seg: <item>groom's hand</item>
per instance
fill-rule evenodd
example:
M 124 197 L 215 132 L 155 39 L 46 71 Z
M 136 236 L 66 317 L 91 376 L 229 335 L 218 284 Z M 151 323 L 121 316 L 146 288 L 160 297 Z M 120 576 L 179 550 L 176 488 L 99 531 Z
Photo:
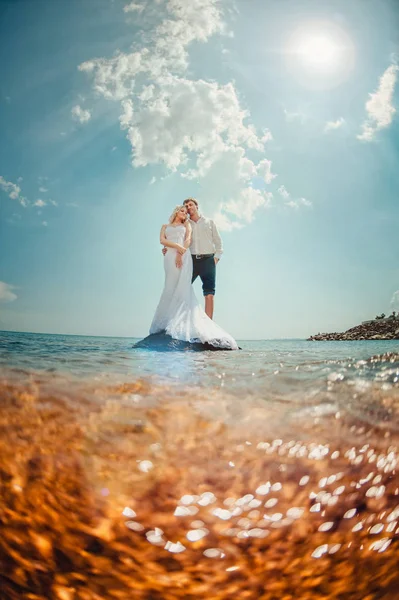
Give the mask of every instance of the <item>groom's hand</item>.
M 220 259 L 216 258 L 214 258 L 215 264 L 216 265 L 217 265 Z

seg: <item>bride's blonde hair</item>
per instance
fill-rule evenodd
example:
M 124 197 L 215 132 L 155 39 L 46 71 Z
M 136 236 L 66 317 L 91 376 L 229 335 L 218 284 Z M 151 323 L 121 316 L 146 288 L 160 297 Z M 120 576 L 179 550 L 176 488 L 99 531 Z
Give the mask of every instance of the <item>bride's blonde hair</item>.
M 180 205 L 176 206 L 169 219 L 169 222 L 171 225 L 174 221 L 178 212 L 183 208 L 187 208 L 183 205 Z

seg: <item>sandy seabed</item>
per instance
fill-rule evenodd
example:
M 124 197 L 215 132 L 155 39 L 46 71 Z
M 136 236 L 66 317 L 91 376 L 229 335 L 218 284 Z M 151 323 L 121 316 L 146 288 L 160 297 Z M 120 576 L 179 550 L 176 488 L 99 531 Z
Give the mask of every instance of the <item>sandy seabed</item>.
M 0 591 L 2 600 L 112 600 L 170 600 L 180 598 L 289 600 L 298 599 L 394 600 L 399 597 L 398 545 L 399 521 L 398 435 L 387 426 L 366 426 L 347 415 L 285 419 L 286 407 L 272 407 L 251 398 L 233 399 L 221 390 L 180 389 L 141 380 L 115 385 L 81 383 L 41 376 L 3 377 L 0 382 Z M 389 411 L 396 404 L 391 393 Z

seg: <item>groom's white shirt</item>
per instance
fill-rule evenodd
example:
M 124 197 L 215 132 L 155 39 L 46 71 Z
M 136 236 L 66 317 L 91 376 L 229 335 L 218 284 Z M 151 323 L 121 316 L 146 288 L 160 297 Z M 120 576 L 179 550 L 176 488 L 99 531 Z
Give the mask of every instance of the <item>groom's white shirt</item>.
M 200 216 L 199 220 L 196 222 L 190 219 L 190 223 L 192 227 L 192 241 L 190 247 L 190 251 L 192 255 L 209 254 L 215 254 L 215 258 L 220 259 L 223 252 L 223 247 L 221 238 L 214 221 L 206 217 Z

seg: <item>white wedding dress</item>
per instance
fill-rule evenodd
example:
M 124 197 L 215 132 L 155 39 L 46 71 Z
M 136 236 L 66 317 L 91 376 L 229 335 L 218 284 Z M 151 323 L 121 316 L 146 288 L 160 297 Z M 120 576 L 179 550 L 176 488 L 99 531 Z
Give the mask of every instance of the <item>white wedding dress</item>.
M 192 343 L 208 344 L 218 349 L 238 350 L 238 345 L 234 339 L 211 319 L 206 314 L 198 302 L 191 283 L 193 268 L 192 258 L 188 249 L 183 256 L 183 264 L 181 268 L 176 267 L 175 261 L 177 251 L 169 247 L 164 258 L 165 280 L 164 288 L 150 328 L 150 334 L 165 333 L 174 339 Z M 167 225 L 165 235 L 169 241 L 183 245 L 186 230 L 184 225 Z

